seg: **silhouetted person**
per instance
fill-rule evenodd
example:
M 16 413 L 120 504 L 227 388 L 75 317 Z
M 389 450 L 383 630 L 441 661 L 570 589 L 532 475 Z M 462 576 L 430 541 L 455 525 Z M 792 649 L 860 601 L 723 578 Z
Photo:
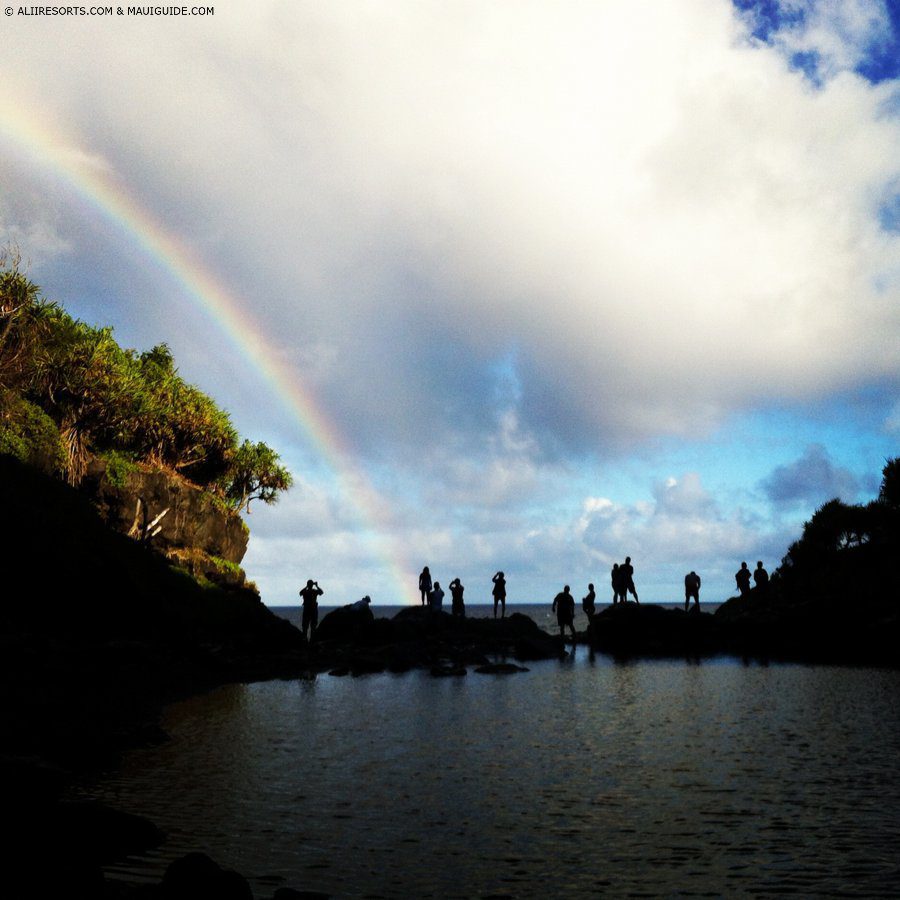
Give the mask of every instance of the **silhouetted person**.
M 302 609 L 301 630 L 305 637 L 309 630 L 308 641 L 312 641 L 318 621 L 318 598 L 325 592 L 311 578 L 307 583 L 305 588 L 298 592 L 303 602 Z
M 741 567 L 735 575 L 735 580 L 741 596 L 744 596 L 749 593 L 750 589 L 751 573 L 745 561 L 741 563 Z
M 617 604 L 621 597 L 621 601 L 625 603 L 625 589 L 622 580 L 622 573 L 619 564 L 615 563 L 611 571 L 611 584 L 613 591 L 613 604 Z
M 492 577 L 493 587 L 492 592 L 494 604 L 494 618 L 498 617 L 497 616 L 498 603 L 501 608 L 501 618 L 505 617 L 506 583 L 503 571 L 499 571 Z
M 588 584 L 588 593 L 582 600 L 582 607 L 589 619 L 592 619 L 595 613 L 595 603 L 596 597 L 593 583 Z
M 639 600 L 636 591 L 633 578 L 634 571 L 630 557 L 626 557 L 625 562 L 619 569 L 622 587 L 621 594 L 623 601 L 627 600 L 627 592 L 629 592 L 634 596 L 635 602 L 639 604 Z
M 429 594 L 432 589 L 432 578 L 428 566 L 425 566 L 422 571 L 419 577 L 419 587 L 421 598 L 421 604 L 425 606 L 428 602 L 428 598 Z
M 362 611 L 369 608 L 371 602 L 371 598 L 367 595 L 350 605 L 350 608 L 355 611 Z
M 765 592 L 769 584 L 769 576 L 766 570 L 763 566 L 762 561 L 758 561 L 756 569 L 754 570 L 753 577 L 755 585 L 760 593 Z
M 701 581 L 700 577 L 693 570 L 684 577 L 685 594 L 685 612 L 688 612 L 690 600 L 693 599 L 695 603 L 695 609 L 699 611 L 699 593 L 701 585 Z
M 439 582 L 435 581 L 434 586 L 429 595 L 429 599 L 432 611 L 441 612 L 442 610 L 442 603 L 444 595 L 444 592 L 441 588 Z
M 575 641 L 574 616 L 575 606 L 575 602 L 570 592 L 570 587 L 565 585 L 563 591 L 557 594 L 552 603 L 552 611 L 556 611 L 561 638 L 565 641 L 565 629 L 568 625 L 571 631 L 573 645 Z
M 464 592 L 464 587 L 457 576 L 448 586 L 451 593 L 452 603 L 452 615 L 458 617 L 465 618 L 465 609 L 463 596 Z

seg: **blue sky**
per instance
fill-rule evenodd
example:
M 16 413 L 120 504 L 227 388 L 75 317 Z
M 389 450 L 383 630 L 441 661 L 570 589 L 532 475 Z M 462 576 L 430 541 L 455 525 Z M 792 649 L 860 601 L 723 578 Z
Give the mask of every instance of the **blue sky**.
M 897 3 L 856 0 L 690 0 L 494 3 L 393 0 L 389 3 L 230 2 L 205 19 L 4 18 L 8 48 L 0 61 L 0 99 L 56 136 L 59 151 L 119 185 L 230 290 L 296 379 L 304 383 L 378 495 L 367 512 L 337 476 L 331 461 L 212 318 L 136 240 L 86 203 L 29 142 L 0 131 L 0 237 L 19 246 L 46 293 L 86 320 L 111 324 L 128 347 L 169 341 L 184 374 L 230 409 L 241 433 L 277 446 L 298 483 L 276 506 L 254 508 L 246 567 L 269 604 L 291 604 L 306 577 L 317 577 L 332 602 L 399 599 L 391 563 L 405 563 L 411 581 L 425 563 L 444 581 L 460 575 L 472 601 L 489 599 L 490 574 L 504 568 L 513 600 L 549 602 L 562 584 L 607 586 L 610 564 L 632 555 L 643 600 L 678 600 L 685 571 L 700 572 L 707 601 L 728 597 L 740 561 L 762 559 L 773 569 L 814 508 L 834 496 L 861 502 L 874 496 L 885 459 L 897 455 L 900 426 L 900 15 Z

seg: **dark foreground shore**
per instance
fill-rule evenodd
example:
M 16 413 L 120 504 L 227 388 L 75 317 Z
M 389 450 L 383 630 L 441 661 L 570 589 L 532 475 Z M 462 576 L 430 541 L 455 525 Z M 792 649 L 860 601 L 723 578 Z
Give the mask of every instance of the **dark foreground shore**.
M 102 866 L 159 844 L 162 836 L 152 823 L 97 805 L 61 802 L 64 788 L 79 774 L 115 765 L 123 750 L 167 739 L 157 724 L 166 703 L 227 683 L 302 677 L 325 671 L 337 676 L 425 669 L 437 677 L 459 677 L 465 674 L 515 674 L 534 660 L 560 658 L 568 649 L 525 616 L 460 621 L 415 607 L 389 620 L 375 619 L 369 611 L 337 610 L 322 620 L 317 640 L 309 647 L 295 628 L 266 609 L 252 590 L 202 587 L 132 540 L 109 530 L 79 493 L 6 457 L 0 457 L 0 487 L 4 510 L 0 531 L 7 567 L 0 619 L 0 698 L 8 725 L 0 758 L 0 784 L 13 830 L 3 847 L 2 896 L 14 897 L 251 897 L 248 885 L 237 873 L 223 873 L 212 861 L 195 856 L 176 862 L 164 883 L 146 887 L 105 880 Z M 629 604 L 604 610 L 578 639 L 596 651 L 624 657 L 655 656 L 694 657 L 724 653 L 779 659 L 896 666 L 898 623 L 895 597 L 874 598 L 862 606 L 815 596 L 800 602 L 774 592 L 725 603 L 714 616 Z M 304 895 L 281 888 L 274 896 L 281 900 Z
M 6 572 L 0 619 L 0 699 L 6 724 L 0 759 L 0 784 L 11 829 L 1 848 L 0 895 L 13 898 L 74 897 L 117 897 L 129 889 L 104 880 L 102 866 L 124 855 L 157 845 L 162 837 L 152 824 L 94 804 L 64 804 L 59 797 L 76 775 L 115 765 L 124 749 L 167 739 L 157 726 L 164 704 L 223 683 L 290 676 L 300 671 L 301 637 L 295 629 L 266 610 L 253 591 L 204 588 L 137 543 L 107 528 L 83 495 L 7 457 L 0 457 L 0 493 L 5 516 L 0 517 L 0 541 L 5 551 Z M 177 869 L 175 883 L 159 890 L 158 896 L 182 896 Z M 215 890 L 207 896 L 247 896 Z

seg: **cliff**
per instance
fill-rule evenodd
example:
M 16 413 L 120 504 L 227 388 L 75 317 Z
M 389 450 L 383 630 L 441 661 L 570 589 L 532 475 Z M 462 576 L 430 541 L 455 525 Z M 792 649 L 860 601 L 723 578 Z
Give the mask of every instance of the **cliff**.
M 137 541 L 110 529 L 85 495 L 13 459 L 0 454 L 0 544 L 4 549 L 4 589 L 0 611 L 4 650 L 0 657 L 0 701 L 20 719 L 14 744 L 55 747 L 62 760 L 81 755 L 80 743 L 106 744 L 110 725 L 128 718 L 134 701 L 149 707 L 211 684 L 281 675 L 298 669 L 297 655 L 303 643 L 299 631 L 264 607 L 255 591 L 204 586 L 171 566 L 165 557 Z
M 146 465 L 114 466 L 105 458 L 95 457 L 89 463 L 79 490 L 89 498 L 103 521 L 112 529 L 150 546 L 174 563 L 187 569 L 193 576 L 225 586 L 238 587 L 245 585 L 245 575 L 239 565 L 247 549 L 249 532 L 241 517 L 210 492 L 200 488 L 172 471 Z

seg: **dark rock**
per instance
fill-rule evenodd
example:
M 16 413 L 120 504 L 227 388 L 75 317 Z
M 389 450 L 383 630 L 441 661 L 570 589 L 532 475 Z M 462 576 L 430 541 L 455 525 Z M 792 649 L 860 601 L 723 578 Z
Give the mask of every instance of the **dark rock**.
M 332 611 L 324 618 L 317 631 L 311 654 L 322 668 L 330 667 L 341 675 L 346 667 L 353 675 L 382 671 L 403 672 L 413 668 L 445 669 L 447 660 L 452 660 L 454 667 L 463 668 L 467 665 L 487 665 L 496 655 L 511 656 L 520 660 L 552 659 L 561 657 L 560 641 L 544 632 L 527 616 L 516 613 L 505 619 L 454 617 L 446 612 L 437 613 L 426 607 L 416 606 L 403 609 L 390 620 L 374 618 L 369 608 L 356 610 L 349 606 Z
M 368 606 L 356 610 L 349 605 L 333 610 L 325 615 L 319 623 L 315 633 L 315 642 L 320 643 L 331 641 L 342 643 L 364 643 L 368 642 L 376 628 L 374 615 Z
M 385 660 L 377 656 L 369 655 L 356 655 L 350 661 L 350 672 L 352 676 L 356 677 L 369 674 L 378 674 L 384 672 L 387 667 Z
M 17 864 L 30 867 L 26 873 L 13 873 L 11 878 L 4 878 L 4 897 L 17 898 L 40 898 L 44 900 L 67 900 L 72 897 L 92 898 L 105 896 L 106 883 L 102 869 L 98 865 L 79 860 L 64 852 L 54 857 L 52 865 L 48 865 L 46 857 L 29 861 L 20 857 L 16 859 Z
M 751 591 L 748 596 L 731 598 L 716 611 L 715 618 L 721 631 L 724 648 L 730 653 L 774 659 L 873 664 L 897 666 L 897 647 L 900 642 L 900 616 L 895 597 L 886 595 L 877 602 L 847 604 L 829 602 L 827 597 L 786 596 L 776 588 L 762 593 Z
M 564 652 L 558 640 L 542 633 L 541 637 L 528 636 L 519 638 L 515 641 L 513 653 L 515 659 L 523 662 L 540 660 L 560 657 Z
M 446 665 L 442 666 L 433 666 L 430 670 L 430 674 L 435 677 L 455 677 L 467 675 L 467 670 L 464 666 L 454 665 Z
M 657 605 L 628 603 L 610 606 L 594 616 L 588 631 L 590 643 L 594 649 L 623 656 L 696 656 L 721 652 L 721 635 L 712 615 L 700 612 L 686 613 L 679 609 L 666 609 Z
M 205 854 L 194 852 L 175 860 L 169 865 L 162 882 L 162 896 L 170 900 L 196 900 L 196 898 L 208 897 L 217 900 L 253 900 L 252 892 L 247 881 L 238 873 L 223 869 Z
M 0 763 L 0 796 L 2 796 L 5 811 L 15 819 L 29 808 L 43 807 L 56 801 L 68 779 L 67 774 L 61 768 L 33 758 L 1 758 Z
M 519 613 L 514 613 L 503 619 L 495 620 L 501 628 L 505 630 L 519 638 L 532 637 L 537 637 L 545 634 L 533 620 L 529 616 Z
M 58 810 L 59 839 L 78 856 L 104 864 L 110 863 L 125 856 L 143 852 L 159 846 L 166 836 L 150 821 L 142 817 L 116 810 L 96 802 L 61 803 Z
M 475 671 L 480 674 L 499 674 L 503 675 L 529 671 L 527 667 L 522 667 L 509 663 L 493 663 L 477 667 Z
M 163 886 L 168 889 L 179 888 L 195 885 L 199 887 L 208 883 L 219 876 L 222 871 L 221 867 L 205 854 L 194 852 L 173 860 L 168 866 L 162 882 Z
M 419 668 L 429 665 L 429 654 L 425 645 L 415 642 L 407 642 L 388 645 L 383 650 L 386 656 L 388 670 L 394 673 L 406 672 L 414 668 Z
M 246 878 L 236 871 L 230 870 L 224 870 L 214 886 L 215 892 L 214 896 L 223 900 L 254 900 L 252 891 Z

